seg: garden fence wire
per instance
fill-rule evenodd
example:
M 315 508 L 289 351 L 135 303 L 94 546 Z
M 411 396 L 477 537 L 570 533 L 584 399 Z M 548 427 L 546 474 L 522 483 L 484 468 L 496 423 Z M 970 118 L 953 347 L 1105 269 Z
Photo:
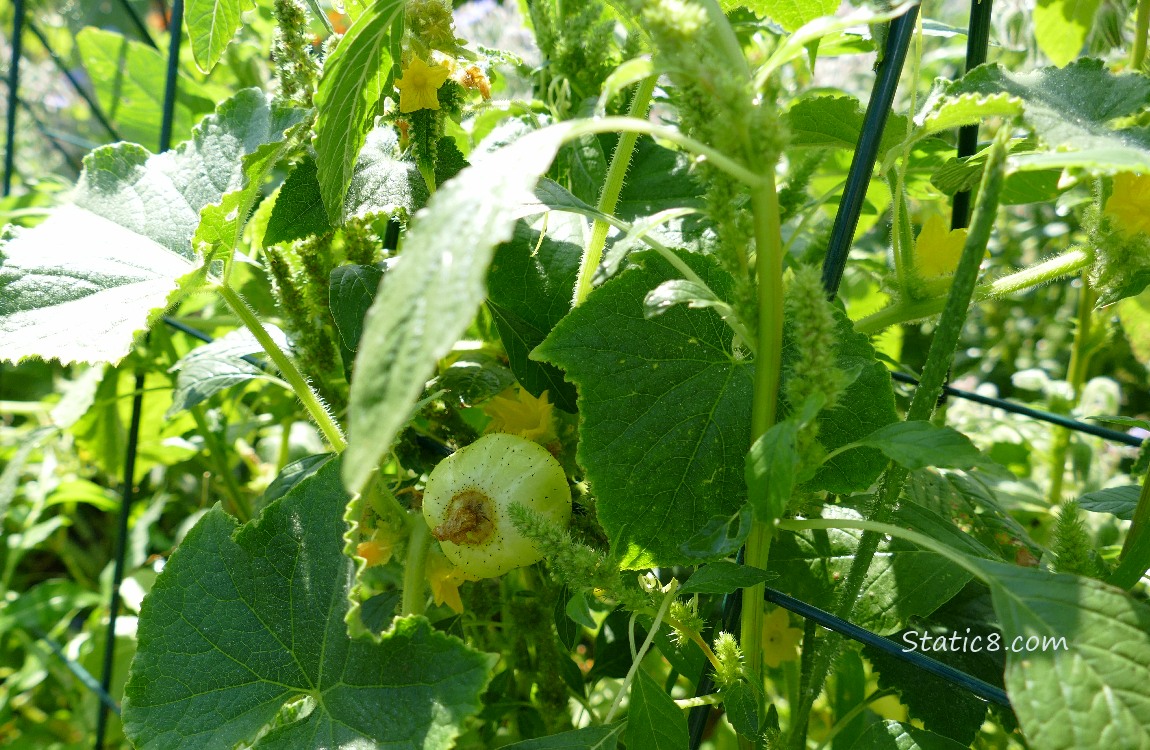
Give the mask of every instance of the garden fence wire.
M 829 297 L 837 293 L 879 149 L 879 140 L 892 106 L 915 27 L 917 6 L 891 22 L 885 53 L 877 68 L 875 81 L 824 259 L 822 279 Z M 48 38 L 28 16 L 25 0 L 14 0 L 7 78 L 6 134 L 2 189 L 5 197 L 11 193 L 14 179 L 17 123 L 24 116 L 69 165 L 78 170 L 76 156 L 64 146 L 87 146 L 86 141 L 50 130 L 19 92 L 24 35 L 30 32 L 112 141 L 120 138 L 93 94 L 54 50 Z M 143 372 L 137 372 L 126 448 L 111 592 L 107 606 L 109 614 L 100 679 L 96 679 L 44 632 L 39 639 L 99 701 L 95 750 L 104 748 L 109 715 L 120 711 L 111 691 L 116 646 L 115 625 L 120 611 L 130 513 L 134 500 L 133 482 L 143 399 Z M 987 701 L 1009 707 L 1008 695 L 1001 689 L 916 651 L 907 651 L 898 642 L 853 624 L 768 586 L 764 599 L 807 619 L 807 633 L 813 633 L 815 625 L 877 649 L 954 684 Z M 1128 446 L 1142 446 L 1142 438 L 1011 401 L 948 386 L 945 394 Z M 170 30 L 159 146 L 161 153 L 170 147 L 176 100 L 184 0 L 174 0 L 166 10 Z M 972 0 L 967 38 L 966 70 L 987 60 L 992 0 Z M 158 49 L 146 24 L 128 0 L 116 0 L 141 42 Z M 739 592 L 724 598 L 721 621 L 714 629 L 732 631 L 737 627 L 741 605 Z M 693 708 L 689 720 L 692 749 L 700 745 L 712 707 L 705 705 Z M 956 155 L 967 158 L 977 152 L 978 126 L 967 126 L 959 130 Z M 959 192 L 953 198 L 952 228 L 966 226 L 970 208 L 970 192 Z M 204 342 L 213 341 L 210 336 L 171 317 L 162 318 L 166 325 Z M 715 688 L 708 671 L 696 680 L 696 695 L 708 694 Z M 911 374 L 893 370 L 892 379 L 914 386 L 918 382 Z M 243 359 L 263 368 L 266 364 L 251 356 Z

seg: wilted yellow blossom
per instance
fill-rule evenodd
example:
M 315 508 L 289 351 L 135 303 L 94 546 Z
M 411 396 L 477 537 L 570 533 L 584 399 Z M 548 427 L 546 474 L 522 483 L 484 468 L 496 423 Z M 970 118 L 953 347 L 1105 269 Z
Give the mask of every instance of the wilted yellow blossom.
M 1126 172 L 1114 176 L 1112 193 L 1105 206 L 1104 212 L 1116 221 L 1123 232 L 1129 236 L 1137 233 L 1150 234 L 1150 174 L 1141 175 Z
M 424 109 L 440 109 L 437 92 L 447 79 L 449 72 L 444 65 L 429 65 L 416 55 L 402 72 L 402 76 L 394 83 L 400 92 L 400 113 L 409 113 Z
M 802 629 L 789 627 L 789 619 L 787 611 L 781 608 L 777 608 L 765 616 L 763 623 L 763 643 L 762 650 L 764 663 L 769 667 L 773 668 L 777 667 L 784 661 L 796 660 L 798 656 L 797 647 L 802 638 Z
M 554 427 L 554 406 L 549 403 L 547 390 L 537 399 L 525 390 L 512 388 L 489 400 L 484 406 L 484 411 L 492 418 L 486 432 L 499 432 L 517 435 L 541 443 L 546 443 L 556 439 L 556 433 Z
M 464 609 L 459 590 L 459 586 L 466 580 L 461 572 L 440 552 L 435 551 L 428 555 L 426 566 L 426 576 L 431 588 L 433 597 L 436 604 L 445 604 L 457 613 L 461 614 Z
M 924 278 L 934 278 L 952 275 L 957 267 L 967 235 L 967 229 L 948 229 L 945 220 L 939 215 L 935 215 L 926 221 L 915 242 L 914 255 L 917 272 Z

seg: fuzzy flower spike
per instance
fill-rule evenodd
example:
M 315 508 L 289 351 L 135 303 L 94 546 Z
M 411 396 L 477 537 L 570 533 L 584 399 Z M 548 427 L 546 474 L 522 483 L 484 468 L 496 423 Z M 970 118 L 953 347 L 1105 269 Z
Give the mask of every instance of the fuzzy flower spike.
M 409 65 L 403 69 L 401 78 L 394 82 L 400 93 L 399 109 L 401 113 L 407 114 L 423 109 L 439 109 L 437 91 L 445 82 L 449 73 L 444 65 L 429 65 L 416 55 Z

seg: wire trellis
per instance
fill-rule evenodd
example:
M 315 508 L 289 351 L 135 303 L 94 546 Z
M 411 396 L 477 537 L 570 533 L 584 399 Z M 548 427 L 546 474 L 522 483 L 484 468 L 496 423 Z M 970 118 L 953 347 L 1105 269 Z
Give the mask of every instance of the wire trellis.
M 823 266 L 823 282 L 831 297 L 837 292 L 866 191 L 877 157 L 880 140 L 902 72 L 918 12 L 917 5 L 892 22 L 885 54 L 878 71 Z M 45 632 L 36 635 L 98 699 L 99 710 L 94 748 L 102 750 L 106 739 L 109 715 L 120 710 L 110 693 L 115 655 L 115 627 L 121 603 L 121 586 L 124 578 L 130 510 L 135 498 L 134 478 L 143 397 L 143 372 L 137 372 L 124 466 L 112 589 L 108 604 L 109 619 L 100 681 L 69 657 Z M 110 137 L 117 140 L 116 130 L 86 87 L 74 76 L 52 48 L 44 34 L 26 18 L 25 0 L 13 0 L 12 46 L 7 81 L 6 135 L 2 195 L 9 196 L 15 171 L 15 139 L 17 112 L 23 106 L 37 127 L 72 164 L 76 162 L 58 142 L 68 140 L 61 134 L 52 134 L 18 96 L 23 33 L 26 27 L 37 39 Z M 823 627 L 876 648 L 949 681 L 990 702 L 1010 706 L 1004 690 L 917 652 L 908 652 L 895 641 L 862 628 L 774 589 L 766 588 L 765 599 Z M 1136 436 L 1006 400 L 946 386 L 946 394 L 1136 448 L 1144 442 Z M 177 88 L 184 0 L 173 0 L 168 21 L 169 41 L 159 151 L 170 148 Z M 966 58 L 968 70 L 986 60 L 992 0 L 972 0 Z M 741 615 L 741 591 L 724 598 L 718 630 L 734 631 Z M 697 706 L 690 713 L 691 748 L 699 747 L 712 706 Z M 158 48 L 146 25 L 128 0 L 117 0 L 143 42 Z M 960 129 L 957 154 L 961 157 L 976 153 L 978 126 Z M 952 226 L 965 226 L 969 212 L 969 194 L 959 193 L 953 199 Z M 207 343 L 212 337 L 173 317 L 164 316 L 164 324 Z M 708 694 L 715 688 L 707 667 L 696 681 L 696 695 Z M 892 379 L 916 386 L 914 376 L 895 371 Z M 262 368 L 267 364 L 255 357 L 242 358 Z

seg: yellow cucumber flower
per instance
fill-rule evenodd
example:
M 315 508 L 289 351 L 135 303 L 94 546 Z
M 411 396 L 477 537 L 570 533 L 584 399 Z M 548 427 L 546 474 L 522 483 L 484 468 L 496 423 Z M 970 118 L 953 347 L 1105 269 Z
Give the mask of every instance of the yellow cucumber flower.
M 437 605 L 445 604 L 458 614 L 462 614 L 464 609 L 459 590 L 459 586 L 466 580 L 461 572 L 441 552 L 433 551 L 427 557 L 425 573 L 431 588 L 434 600 Z
M 511 388 L 488 401 L 483 408 L 492 420 L 486 431 L 513 434 L 544 444 L 556 439 L 556 433 L 554 427 L 554 406 L 549 402 L 547 390 L 543 392 L 539 398 L 535 398 L 527 390 Z
M 762 648 L 763 660 L 767 666 L 773 668 L 777 667 L 784 661 L 791 661 L 798 658 L 797 646 L 801 640 L 803 633 L 801 629 L 789 627 L 789 619 L 787 611 L 781 608 L 777 608 L 765 616 L 763 623 L 763 643 Z
M 922 278 L 935 278 L 953 275 L 957 267 L 967 235 L 967 229 L 948 229 L 946 222 L 941 215 L 935 215 L 926 221 L 916 240 L 914 249 L 915 267 Z
M 405 114 L 424 109 L 439 109 L 437 91 L 445 82 L 450 71 L 443 65 L 429 65 L 416 55 L 407 68 L 403 69 L 401 77 L 394 83 L 400 92 L 400 112 Z
M 1141 233 L 1150 235 L 1150 174 L 1142 175 L 1127 172 L 1116 175 L 1113 180 L 1113 190 L 1105 206 L 1104 213 L 1113 218 L 1127 236 Z

